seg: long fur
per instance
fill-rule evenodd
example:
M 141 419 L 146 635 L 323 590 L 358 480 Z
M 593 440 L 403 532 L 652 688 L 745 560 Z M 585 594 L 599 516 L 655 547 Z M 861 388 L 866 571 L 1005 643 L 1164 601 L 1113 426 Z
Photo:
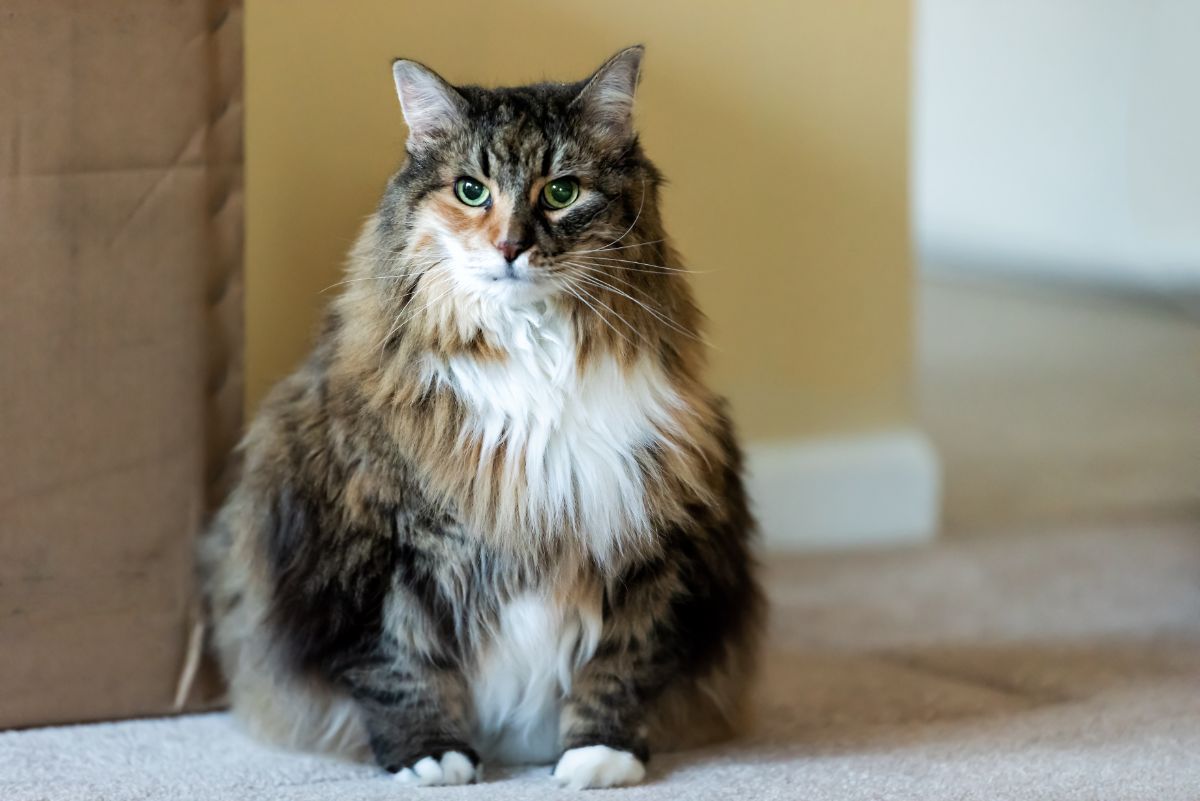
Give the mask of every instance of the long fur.
M 438 776 L 449 752 L 512 761 L 547 761 L 570 749 L 586 749 L 559 764 L 573 785 L 594 786 L 607 765 L 640 765 L 651 749 L 680 747 L 728 735 L 740 719 L 763 611 L 750 553 L 753 527 L 740 477 L 741 457 L 721 401 L 705 386 L 699 312 L 658 214 L 660 175 L 643 153 L 628 121 L 641 49 L 620 53 L 587 82 L 494 90 L 450 86 L 417 64 L 399 63 L 395 74 L 406 112 L 414 115 L 407 157 L 350 255 L 346 280 L 309 359 L 271 393 L 242 443 L 242 476 L 201 546 L 201 564 L 214 645 L 229 680 L 235 710 L 261 735 L 293 745 L 374 757 L 383 768 L 413 778 Z M 537 205 L 540 188 L 554 175 L 573 175 L 583 188 L 575 205 L 559 212 Z M 472 209 L 455 198 L 454 182 L 467 174 L 493 187 L 490 205 Z M 505 266 L 493 246 L 519 235 L 526 253 Z M 613 782 L 637 781 L 639 766 Z

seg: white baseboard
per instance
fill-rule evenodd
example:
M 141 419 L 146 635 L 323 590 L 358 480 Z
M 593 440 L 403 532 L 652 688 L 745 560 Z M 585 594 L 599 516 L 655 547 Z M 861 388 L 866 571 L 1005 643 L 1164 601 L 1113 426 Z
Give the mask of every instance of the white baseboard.
M 898 429 L 864 434 L 786 442 L 752 443 L 747 448 L 748 487 L 767 550 L 827 549 L 914 543 L 931 540 L 937 531 L 940 490 L 940 473 L 935 452 L 924 435 L 914 429 Z

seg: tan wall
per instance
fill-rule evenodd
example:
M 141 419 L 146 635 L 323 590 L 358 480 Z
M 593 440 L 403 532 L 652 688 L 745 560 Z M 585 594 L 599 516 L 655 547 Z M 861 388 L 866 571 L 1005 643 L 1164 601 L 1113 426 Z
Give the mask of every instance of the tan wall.
M 619 47 L 640 41 L 648 45 L 637 115 L 645 146 L 670 179 L 665 202 L 669 227 L 694 269 L 713 271 L 694 280 L 712 322 L 713 382 L 731 397 L 742 431 L 755 440 L 859 429 L 909 420 L 911 289 L 906 201 L 909 3 L 902 0 L 707 3 L 634 0 L 576 3 L 519 0 L 487 5 L 459 0 L 417 3 L 392 0 L 249 0 L 247 28 L 248 302 L 247 402 L 251 406 L 302 355 L 343 257 L 363 217 L 372 211 L 386 177 L 402 158 L 403 128 L 388 69 L 392 56 L 422 59 L 453 81 L 497 84 L 583 77 Z

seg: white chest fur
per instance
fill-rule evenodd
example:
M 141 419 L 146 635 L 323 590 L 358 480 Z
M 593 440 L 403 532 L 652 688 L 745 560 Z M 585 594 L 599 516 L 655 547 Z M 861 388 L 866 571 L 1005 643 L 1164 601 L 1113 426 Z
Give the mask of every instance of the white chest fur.
M 514 598 L 502 610 L 495 633 L 483 648 L 471 682 L 478 745 L 486 758 L 511 764 L 551 762 L 562 750 L 559 727 L 562 700 L 570 688 L 573 672 L 591 657 L 599 640 L 601 623 L 599 592 L 593 596 L 573 593 L 573 601 L 531 593 Z
M 480 439 L 484 460 L 491 460 L 503 447 L 502 498 L 511 499 L 515 519 L 540 522 L 551 528 L 567 522 L 586 534 L 594 552 L 601 556 L 617 545 L 620 537 L 647 527 L 644 478 L 636 457 L 640 447 L 656 442 L 671 448 L 673 426 L 682 401 L 652 357 L 625 368 L 608 355 L 594 358 L 581 371 L 571 328 L 558 314 L 506 311 L 493 322 L 495 335 L 507 351 L 505 360 L 480 360 L 464 355 L 433 364 L 434 378 L 456 391 L 470 412 L 462 435 Z

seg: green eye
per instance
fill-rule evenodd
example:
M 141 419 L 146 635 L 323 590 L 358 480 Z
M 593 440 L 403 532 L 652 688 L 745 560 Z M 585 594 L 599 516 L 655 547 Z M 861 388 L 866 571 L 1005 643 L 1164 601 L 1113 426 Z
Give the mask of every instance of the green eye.
M 579 183 L 575 178 L 565 177 L 548 182 L 543 190 L 542 197 L 544 204 L 550 209 L 560 209 L 568 207 L 578 199 L 580 191 Z
M 463 177 L 456 181 L 454 187 L 455 193 L 458 199 L 467 206 L 476 207 L 484 205 L 490 197 L 490 191 L 483 183 L 471 178 Z

